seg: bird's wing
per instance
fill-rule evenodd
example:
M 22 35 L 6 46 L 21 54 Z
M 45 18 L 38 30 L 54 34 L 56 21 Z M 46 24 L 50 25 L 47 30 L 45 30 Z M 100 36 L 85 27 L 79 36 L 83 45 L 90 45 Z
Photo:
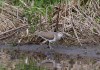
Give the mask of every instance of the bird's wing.
M 36 35 L 37 35 L 43 38 L 43 39 L 52 40 L 54 39 L 54 33 L 50 32 L 41 32 L 43 31 L 36 33 Z

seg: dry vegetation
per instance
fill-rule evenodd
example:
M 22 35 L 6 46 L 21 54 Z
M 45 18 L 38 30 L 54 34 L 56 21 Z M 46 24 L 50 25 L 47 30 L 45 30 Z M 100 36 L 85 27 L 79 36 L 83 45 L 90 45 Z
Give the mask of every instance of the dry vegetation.
M 69 43 L 70 40 L 66 39 L 68 40 L 65 40 L 68 45 L 68 42 L 69 44 L 73 43 L 74 40 L 75 43 L 73 44 L 78 43 L 82 44 L 87 43 L 91 44 L 92 43 L 96 43 L 96 44 L 100 42 L 100 21 L 98 21 L 96 20 L 98 19 L 100 20 L 100 14 L 97 12 L 100 12 L 100 7 L 99 2 L 92 0 L 84 6 L 85 7 L 80 6 L 76 0 L 72 0 L 75 1 L 76 1 L 76 3 L 74 2 L 64 3 L 66 4 L 62 3 L 56 7 L 55 6 L 56 11 L 53 16 L 52 21 L 52 22 L 49 26 L 48 23 L 44 23 L 48 25 L 46 29 L 45 26 L 46 25 L 43 25 L 45 29 L 45 30 L 50 31 L 50 30 L 53 31 L 59 31 L 67 33 L 72 36 L 73 41 L 71 42 Z M 67 36 L 66 38 L 68 38 Z
M 0 37 L 1 43 L 8 42 L 6 43 L 10 43 L 14 42 L 15 39 L 15 43 L 22 34 L 20 33 L 25 32 L 24 29 L 25 31 L 28 27 L 28 25 L 26 21 L 21 19 L 20 17 L 22 13 L 21 11 L 23 11 L 19 9 L 6 3 L 4 3 L 0 9 L 1 9 L 0 16 Z M 12 42 L 7 41 L 9 40 Z M 11 41 L 12 40 L 14 41 Z
M 6 31 L 8 32 L 10 30 L 18 27 L 23 25 L 27 23 L 27 19 L 28 19 L 30 27 L 29 29 L 30 33 L 29 32 L 27 36 L 26 34 L 24 35 L 22 31 L 23 30 L 18 29 L 17 32 L 19 31 L 23 34 L 19 36 L 21 37 L 15 40 L 17 40 L 21 43 L 36 43 L 41 42 L 34 38 L 33 32 L 36 31 L 59 31 L 64 32 L 69 35 L 70 35 L 70 37 L 66 37 L 63 44 L 70 45 L 74 45 L 81 44 L 79 45 L 85 44 L 89 44 L 93 43 L 94 44 L 98 44 L 100 41 L 100 9 L 100 2 L 95 0 L 91 0 L 87 1 L 85 5 L 81 5 L 81 2 L 78 2 L 78 0 L 74 0 L 70 1 L 65 1 L 65 3 L 62 2 L 57 5 L 54 5 L 52 8 L 54 9 L 52 13 L 47 7 L 45 11 L 45 15 L 43 14 L 42 16 L 41 12 L 37 12 L 33 15 L 31 14 L 30 17 L 22 18 L 24 10 L 21 8 L 10 5 L 8 4 L 13 4 L 10 2 L 4 3 L 2 7 L 1 8 L 1 21 L 0 28 L 1 34 Z M 25 7 L 31 8 L 31 6 L 27 5 L 27 2 L 22 1 L 21 3 L 24 4 Z M 15 32 L 11 34 L 0 39 L 3 39 L 8 37 L 14 34 Z M 34 5 L 32 5 L 32 8 L 33 8 Z M 19 35 L 19 34 L 16 33 L 16 34 Z M 34 16 L 36 17 L 31 17 Z M 31 9 L 30 12 L 31 13 Z M 17 38 L 16 36 L 15 38 Z M 29 14 L 29 11 L 28 12 Z
M 13 5 L 12 1 L 6 0 L 5 1 L 0 8 L 0 43 L 13 43 L 11 44 L 20 43 L 29 43 L 40 44 L 42 40 L 41 39 L 34 36 L 34 32 L 37 31 L 53 31 L 57 32 L 58 31 L 64 32 L 69 36 L 65 38 L 63 42 L 58 42 L 65 45 L 73 45 L 92 44 L 99 44 L 100 42 L 100 5 L 100 1 L 98 0 L 89 0 L 84 4 L 83 4 L 77 0 L 67 1 L 62 2 L 52 5 L 54 6 L 49 6 L 44 9 L 45 8 L 38 8 L 35 6 L 37 8 L 34 8 L 34 4 L 32 4 L 34 1 L 32 3 L 30 2 L 27 3 L 27 1 L 21 1 L 21 4 L 25 6 L 24 7 L 20 7 L 16 6 Z M 100 61 L 90 61 L 85 63 L 84 61 L 79 61 L 78 59 L 74 60 L 66 59 L 61 60 L 61 57 L 59 62 L 60 64 L 60 68 L 58 63 L 59 70 L 96 70 L 100 70 Z M 0 63 L 1 67 L 2 67 L 6 68 L 1 70 L 6 70 L 4 69 L 9 68 L 9 70 L 17 70 L 15 66 L 21 62 L 23 63 L 24 62 L 22 59 L 16 58 L 12 61 L 12 54 L 6 54 L 9 52 L 1 51 L 0 54 L 0 58 L 1 62 Z M 46 59 L 46 57 L 42 54 L 40 54 L 40 53 L 33 56 L 33 53 L 32 55 L 28 53 L 21 52 L 17 52 L 21 54 L 21 56 L 26 55 L 25 57 L 28 56 L 28 58 L 37 60 L 37 62 L 42 62 L 40 61 Z M 17 53 L 12 52 L 13 54 L 17 56 Z M 69 61 L 73 61 L 72 63 Z M 53 9 L 52 10 L 52 11 L 49 10 Z M 29 30 L 29 31 L 27 30 L 28 28 Z M 59 57 L 55 58 L 56 59 Z M 45 63 L 44 65 L 46 66 Z M 30 67 L 32 67 L 31 65 Z M 34 10 L 36 11 L 33 11 Z M 24 59 L 25 61 L 25 58 Z M 22 65 L 23 67 L 23 64 Z

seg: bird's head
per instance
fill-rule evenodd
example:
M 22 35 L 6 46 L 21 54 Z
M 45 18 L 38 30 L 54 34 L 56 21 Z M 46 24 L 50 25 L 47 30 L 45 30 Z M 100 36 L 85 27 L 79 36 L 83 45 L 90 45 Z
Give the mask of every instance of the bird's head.
M 58 33 L 58 38 L 61 39 L 65 37 L 65 34 L 61 32 Z
M 59 38 L 66 38 L 67 36 L 71 37 L 71 35 L 67 33 L 63 32 L 59 32 L 58 35 Z
M 59 38 L 63 37 L 63 33 L 61 32 L 59 32 L 58 35 Z

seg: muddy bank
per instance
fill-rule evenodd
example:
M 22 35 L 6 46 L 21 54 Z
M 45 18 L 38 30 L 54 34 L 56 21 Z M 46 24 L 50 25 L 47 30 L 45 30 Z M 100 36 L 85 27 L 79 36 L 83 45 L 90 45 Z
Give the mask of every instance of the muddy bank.
M 64 55 L 65 58 L 70 58 L 74 59 L 78 58 L 85 59 L 86 58 L 87 59 L 88 58 L 93 59 L 100 60 L 100 47 L 99 49 L 100 46 L 99 45 L 89 46 L 83 45 L 85 46 L 53 46 L 54 49 L 52 50 L 51 51 L 48 47 L 47 49 L 47 45 L 19 45 L 15 46 L 9 45 L 0 45 L 0 48 L 3 49 L 14 50 L 18 50 L 26 52 L 30 52 L 41 53 L 45 55 L 46 56 L 48 56 L 48 58 L 54 58 L 55 53 L 56 54 L 60 55 Z

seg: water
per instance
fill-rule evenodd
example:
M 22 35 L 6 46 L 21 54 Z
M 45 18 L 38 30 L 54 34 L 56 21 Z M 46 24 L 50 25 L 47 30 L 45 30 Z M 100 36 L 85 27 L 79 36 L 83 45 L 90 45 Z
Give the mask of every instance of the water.
M 59 46 L 55 47 L 57 46 L 52 47 L 55 49 L 51 50 L 48 48 L 47 49 L 47 45 L 30 45 L 16 46 L 12 47 L 11 45 L 0 45 L 0 48 L 3 49 L 11 49 L 9 50 L 13 49 L 11 50 L 16 49 L 23 51 L 29 51 L 36 52 L 40 52 L 47 56 L 48 59 L 50 59 L 48 58 L 53 59 L 53 55 L 54 53 L 58 53 L 71 56 L 77 57 L 79 54 L 81 57 L 85 57 L 96 58 L 100 59 L 100 50 L 99 45 L 97 48 L 97 46 L 90 48 L 92 47 L 86 46 L 86 48 L 74 46 L 72 47 Z

